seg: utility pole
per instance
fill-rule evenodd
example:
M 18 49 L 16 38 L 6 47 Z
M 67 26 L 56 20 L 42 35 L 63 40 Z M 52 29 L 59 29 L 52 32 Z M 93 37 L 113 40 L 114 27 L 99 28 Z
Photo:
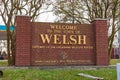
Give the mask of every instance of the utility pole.
M 71 8 L 73 16 L 72 19 L 72 23 L 75 23 L 74 17 L 75 19 L 75 14 L 74 9 L 75 11 L 74 6 L 75 8 L 74 4 L 74 0 L 72 2 L 72 10 Z
M 118 32 L 118 37 L 119 49 L 119 56 L 120 54 L 120 30 Z M 119 24 L 118 25 L 120 29 L 120 18 L 119 19 Z
M 120 18 L 119 16 L 119 22 L 118 26 L 119 28 L 118 35 L 118 39 L 119 47 L 118 49 L 119 51 L 118 50 L 119 54 L 120 55 Z M 120 4 L 119 5 L 119 12 L 120 10 Z M 120 2 L 120 0 L 118 1 Z

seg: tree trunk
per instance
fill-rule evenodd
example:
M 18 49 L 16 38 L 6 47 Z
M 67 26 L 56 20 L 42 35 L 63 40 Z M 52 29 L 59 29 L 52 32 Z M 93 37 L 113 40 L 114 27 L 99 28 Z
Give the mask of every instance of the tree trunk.
M 10 54 L 11 56 L 10 51 L 10 37 L 9 36 L 10 32 L 9 25 L 7 25 L 7 47 L 8 59 L 8 65 L 12 64 L 11 63 L 11 57 Z
M 15 65 L 15 36 L 11 35 L 11 54 L 12 54 L 11 58 L 12 60 L 11 65 Z
M 110 42 L 109 45 L 108 53 L 109 57 L 109 63 L 111 59 L 112 49 L 114 39 L 114 35 L 109 42 Z

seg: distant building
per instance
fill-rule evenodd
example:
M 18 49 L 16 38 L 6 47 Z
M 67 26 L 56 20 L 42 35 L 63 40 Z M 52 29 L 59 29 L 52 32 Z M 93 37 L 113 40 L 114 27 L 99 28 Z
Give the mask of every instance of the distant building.
M 6 26 L 4 25 L 0 25 L 0 50 L 1 54 L 7 53 L 7 39 L 6 30 Z M 10 30 L 14 30 L 14 27 L 12 26 L 10 26 Z
M 0 25 L 0 40 L 7 40 L 6 31 L 6 26 L 4 25 Z M 10 30 L 14 30 L 14 27 L 12 26 L 10 26 Z

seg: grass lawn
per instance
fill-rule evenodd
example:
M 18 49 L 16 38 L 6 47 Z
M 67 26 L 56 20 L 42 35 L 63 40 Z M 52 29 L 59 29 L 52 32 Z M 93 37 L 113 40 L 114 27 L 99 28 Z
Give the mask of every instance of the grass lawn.
M 117 65 L 115 64 L 120 63 L 120 59 L 111 59 L 110 64 L 111 65 Z
M 3 69 L 4 75 L 4 76 L 0 78 L 0 80 L 92 80 L 94 79 L 90 79 L 79 76 L 76 75 L 79 73 L 83 73 L 96 76 L 101 77 L 105 78 L 103 79 L 106 80 L 116 80 L 116 70 L 114 69 L 107 69 L 91 70 L 78 70 L 66 69 L 48 70 L 32 69 L 5 69 L 4 71 Z
M 114 69 L 105 69 L 101 68 L 103 69 L 91 70 L 81 70 L 75 69 L 77 70 L 73 69 L 54 69 L 48 70 L 32 69 L 5 69 L 3 70 L 4 76 L 0 78 L 0 80 L 92 80 L 94 79 L 84 78 L 86 77 L 77 76 L 78 73 L 83 73 L 88 74 L 90 75 L 104 78 L 104 80 L 116 80 L 116 70 Z M 114 65 L 119 62 L 120 62 L 120 60 L 114 60 L 116 59 L 112 60 L 111 60 L 110 64 L 113 65 Z M 0 61 L 0 66 L 7 66 L 7 61 Z
M 7 60 L 0 60 L 0 66 L 7 66 L 8 64 Z

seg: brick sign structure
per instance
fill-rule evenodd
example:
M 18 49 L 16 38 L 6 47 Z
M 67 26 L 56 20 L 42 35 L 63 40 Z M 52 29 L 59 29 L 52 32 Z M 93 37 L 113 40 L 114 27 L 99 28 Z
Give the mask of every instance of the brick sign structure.
M 108 65 L 108 46 L 107 25 L 107 21 L 98 19 L 99 20 L 95 20 L 90 24 L 80 24 L 52 23 L 32 22 L 30 22 L 30 17 L 26 16 L 17 16 L 16 21 L 16 54 L 15 65 L 18 66 L 47 66 L 52 65 L 56 66 L 73 65 Z

